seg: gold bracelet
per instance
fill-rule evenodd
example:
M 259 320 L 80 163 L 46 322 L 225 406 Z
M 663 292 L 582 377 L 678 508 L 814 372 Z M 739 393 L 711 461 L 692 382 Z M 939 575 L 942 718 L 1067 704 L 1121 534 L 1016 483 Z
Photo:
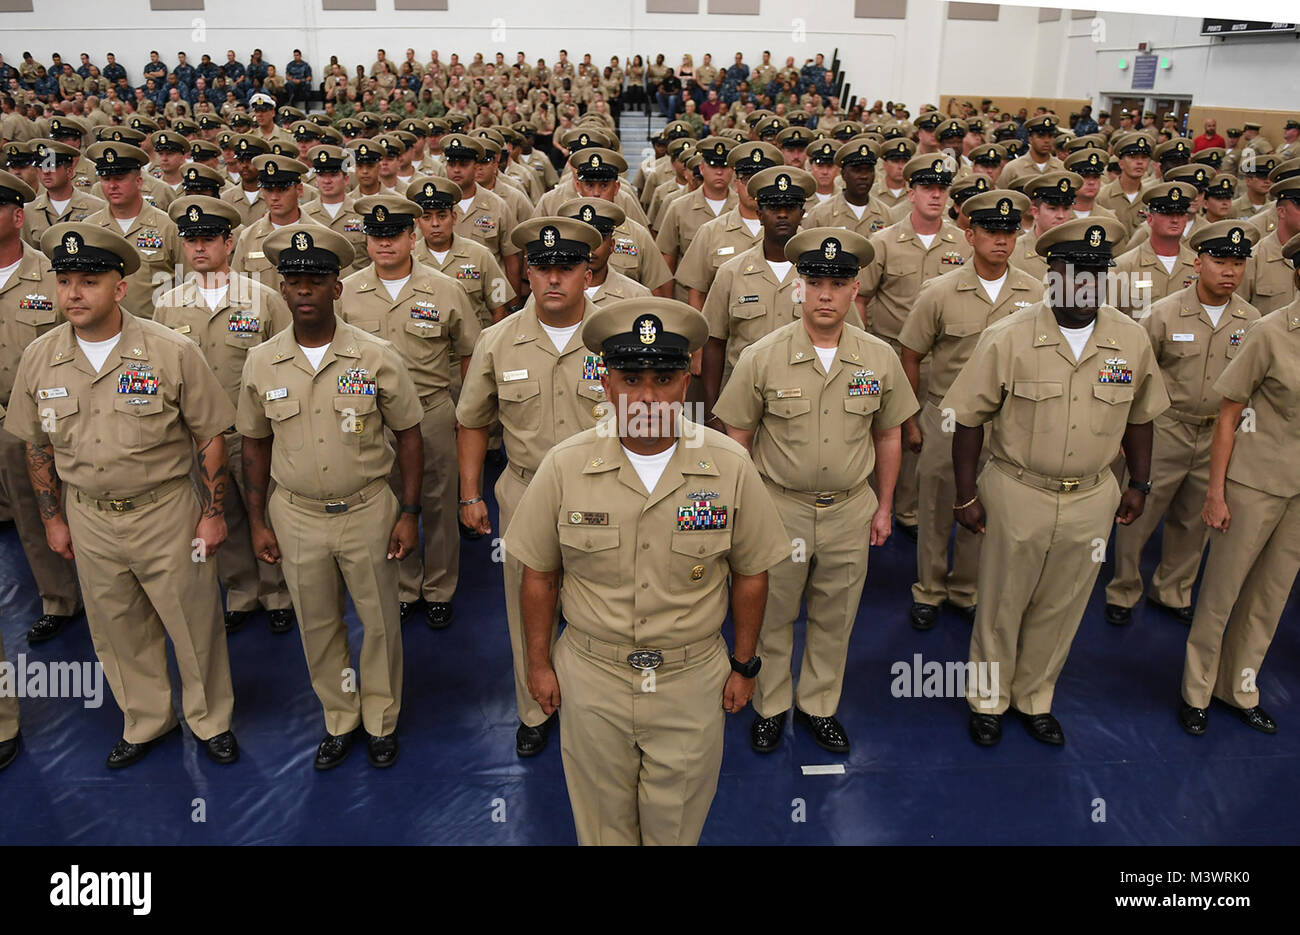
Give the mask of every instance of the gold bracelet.
M 975 503 L 979 498 L 978 494 L 965 503 L 956 505 L 952 508 L 956 511 L 964 509 Z

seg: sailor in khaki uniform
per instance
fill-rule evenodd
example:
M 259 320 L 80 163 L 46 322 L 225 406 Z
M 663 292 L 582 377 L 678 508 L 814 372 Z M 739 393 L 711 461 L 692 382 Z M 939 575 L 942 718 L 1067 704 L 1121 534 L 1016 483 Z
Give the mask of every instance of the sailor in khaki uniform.
M 754 141 L 736 145 L 728 155 L 728 164 L 733 170 L 732 187 L 738 199 L 732 210 L 702 225 L 682 257 L 675 271 L 676 282 L 687 288 L 687 303 L 701 311 L 718 270 L 724 263 L 758 244 L 762 237 L 756 199 L 748 192 L 748 183 L 751 177 L 766 168 L 782 164 L 780 151 L 770 144 Z
M 32 248 L 37 246 L 45 230 L 57 223 L 83 221 L 92 214 L 106 207 L 106 202 L 73 184 L 73 172 L 81 155 L 76 148 L 56 141 L 36 139 L 31 142 L 36 163 L 40 168 L 41 192 L 24 207 L 23 238 Z
M 908 419 L 903 429 L 904 443 L 914 448 L 919 442 L 918 473 L 917 581 L 912 586 L 911 626 L 925 631 L 936 624 L 940 606 L 946 604 L 972 621 L 979 601 L 976 587 L 981 539 L 954 521 L 949 504 L 957 502 L 953 471 L 951 430 L 945 431 L 940 403 L 967 362 L 981 334 L 991 324 L 1041 301 L 1044 292 L 1043 281 L 1008 264 L 1024 214 L 1030 209 L 1029 199 L 1017 191 L 991 190 L 963 201 L 962 210 L 970 225 L 964 234 L 973 251 L 971 262 L 929 281 L 922 289 L 899 335 L 902 365 L 911 385 L 919 391 L 922 360 L 931 359 L 927 396 L 919 416 Z M 948 545 L 950 535 L 954 535 L 953 560 L 949 568 Z
M 1105 149 L 1086 147 L 1074 151 L 1064 160 L 1065 170 L 1081 177 L 1081 184 L 1075 198 L 1075 203 L 1072 207 L 1072 216 L 1076 218 L 1093 217 L 1115 217 L 1114 212 L 1098 204 L 1096 200 L 1101 189 L 1109 157 Z
M 231 147 L 236 157 L 233 167 L 227 162 L 227 169 L 233 168 L 239 177 L 239 183 L 221 192 L 220 199 L 234 205 L 241 215 L 243 225 L 247 226 L 265 215 L 268 204 L 263 196 L 257 167 L 254 162 L 257 157 L 271 153 L 270 145 L 256 134 L 244 134 L 235 138 Z
M 790 706 L 821 748 L 834 753 L 848 753 L 849 737 L 836 716 L 846 666 L 848 646 L 867 571 L 869 545 L 883 545 L 892 531 L 892 493 L 901 456 L 900 424 L 916 412 L 917 403 L 895 352 L 881 340 L 844 321 L 854 306 L 858 270 L 872 258 L 868 238 L 841 228 L 807 229 L 789 240 L 785 251 L 805 284 L 804 316 L 745 348 L 715 409 L 731 437 L 750 450 L 781 517 L 792 548 L 769 574 L 769 594 L 757 651 L 764 661 L 754 696 L 755 717 L 750 730 L 751 748 L 763 754 L 777 748 Z M 790 682 L 795 620 L 807 600 L 807 637 L 797 689 Z M 881 499 L 867 482 L 874 469 Z
M 731 185 L 734 170 L 729 165 L 728 156 L 735 143 L 723 137 L 711 137 L 700 141 L 697 151 L 701 158 L 698 170 L 702 183 L 698 188 L 671 203 L 665 211 L 655 242 L 670 270 L 675 271 L 702 225 L 736 206 L 737 200 Z M 676 297 L 684 302 L 687 298 L 687 288 L 678 282 Z
M 959 227 L 943 217 L 952 177 L 951 160 L 939 155 L 915 156 L 904 169 L 912 211 L 900 221 L 872 235 L 874 258 L 859 274 L 860 289 L 856 300 L 865 328 L 901 352 L 898 336 L 924 282 L 965 264 L 973 251 Z M 914 537 L 917 523 L 917 452 L 905 444 L 895 496 L 895 515 L 905 534 Z M 923 366 L 917 396 L 923 400 L 928 394 L 928 366 Z
M 625 299 L 652 295 L 650 289 L 610 268 L 609 259 L 613 250 L 613 236 L 615 228 L 625 220 L 625 215 L 618 206 L 600 198 L 579 198 L 569 200 L 560 206 L 560 216 L 570 217 L 593 226 L 601 236 L 600 244 L 592 250 L 585 294 L 589 300 L 598 307 Z
M 1154 140 L 1146 134 L 1141 132 L 1119 135 L 1111 140 L 1112 150 L 1118 159 L 1121 173 L 1119 178 L 1103 186 L 1096 198 L 1096 204 L 1108 209 L 1123 223 L 1129 237 L 1146 219 L 1145 206 L 1141 198 L 1155 144 Z
M 815 188 L 815 180 L 804 170 L 777 165 L 753 175 L 747 189 L 756 202 L 763 235 L 760 243 L 721 265 L 702 309 L 710 329 L 709 340 L 704 349 L 702 373 L 706 414 L 710 412 L 744 348 L 801 316 L 801 287 L 792 263 L 784 257 L 786 244 L 799 228 L 808 194 Z
M 1248 725 L 1267 734 L 1277 732 L 1276 722 L 1259 706 L 1258 676 L 1300 567 L 1300 445 L 1300 299 L 1263 317 L 1249 328 L 1238 352 L 1213 386 L 1222 396 L 1211 453 L 1209 484 L 1202 515 L 1207 525 L 1215 531 L 1187 643 L 1179 720 L 1189 733 L 1204 734 L 1211 697 L 1225 703 Z M 1300 234 L 1283 244 L 1283 254 L 1293 266 L 1300 266 Z M 1247 403 L 1253 409 L 1254 431 L 1237 430 Z
M 475 240 L 485 246 L 499 261 L 513 290 L 521 294 L 522 266 L 520 252 L 513 242 L 510 210 L 500 197 L 478 185 L 476 181 L 476 164 L 485 152 L 479 140 L 460 134 L 448 134 L 442 138 L 447 178 L 461 188 L 462 198 L 458 205 L 455 233 Z
M 84 223 L 95 225 L 127 239 L 135 249 L 141 262 L 137 270 L 127 277 L 129 288 L 122 305 L 132 315 L 148 318 L 152 313 L 155 290 L 164 289 L 183 271 L 184 256 L 175 225 L 163 210 L 146 203 L 141 194 L 142 170 L 148 158 L 138 147 L 123 143 L 97 142 L 87 149 L 87 156 L 94 161 L 108 206 L 89 216 Z
M 265 240 L 275 231 L 291 225 L 304 224 L 324 226 L 305 216 L 305 210 L 300 203 L 303 190 L 301 178 L 308 170 L 307 166 L 295 159 L 273 153 L 254 157 L 253 164 L 257 171 L 260 189 L 267 206 L 266 214 L 249 224 L 241 234 L 231 259 L 232 269 L 248 276 L 275 291 L 279 291 L 280 275 L 264 247 Z
M 420 428 L 424 467 L 420 501 L 423 508 L 423 559 L 417 550 L 403 559 L 399 569 L 399 599 L 403 620 L 423 601 L 428 625 L 437 630 L 450 625 L 459 573 L 454 405 L 450 393 L 450 354 L 454 350 L 463 377 L 480 330 L 468 295 L 455 279 L 412 260 L 416 219 L 424 209 L 401 196 L 380 194 L 359 199 L 354 206 L 362 217 L 372 266 L 344 279 L 339 317 L 357 328 L 390 341 L 400 354 L 416 386 L 423 412 Z M 395 492 L 399 492 L 400 476 L 392 476 Z
M 958 497 L 953 506 L 958 523 L 987 537 L 981 549 L 978 584 L 981 599 L 972 634 L 969 661 L 976 667 L 967 686 L 972 740 L 984 746 L 1000 741 L 1002 713 L 1014 707 L 1035 739 L 1051 744 L 1064 744 L 1064 733 L 1051 712 L 1054 688 L 1101 565 L 1087 558 L 1097 539 L 1105 541 L 1115 520 L 1127 525 L 1141 514 L 1149 476 L 1152 421 L 1169 403 L 1148 337 L 1140 326 L 1104 302 L 1104 278 L 1115 244 L 1127 237 L 1122 223 L 1109 219 L 1075 219 L 1052 229 L 1037 242 L 1051 269 L 1048 298 L 987 328 L 941 405 L 954 411 L 957 426 L 952 450 Z M 1132 479 L 1122 496 L 1110 466 L 1122 444 Z M 991 423 L 990 460 L 975 479 L 987 423 Z
M 881 144 L 880 158 L 882 165 L 882 170 L 871 192 L 872 199 L 886 212 L 900 204 L 909 201 L 909 190 L 904 174 L 906 167 L 916 152 L 916 143 L 904 137 L 894 137 Z
M 481 493 L 482 469 L 491 423 L 500 418 L 509 463 L 495 486 L 502 534 L 509 533 L 515 511 L 544 456 L 555 444 L 595 424 L 606 411 L 604 386 L 599 381 L 603 366 L 598 355 L 584 354 L 578 332 L 583 322 L 597 311 L 583 293 L 591 251 L 599 244 L 600 236 L 592 225 L 568 218 L 533 218 L 514 232 L 516 248 L 526 250 L 528 275 L 532 294 L 522 309 L 481 333 L 457 405 L 461 523 L 486 535 L 492 531 Z M 516 753 L 523 758 L 537 755 L 545 748 L 553 721 L 529 692 L 520 601 L 523 566 L 508 548 L 503 563 L 506 609 L 514 666 L 515 694 L 520 723 L 516 733 Z
M 805 227 L 840 227 L 868 237 L 889 224 L 887 213 L 879 201 L 870 197 L 876 176 L 876 167 L 880 154 L 880 145 L 868 137 L 855 137 L 839 147 L 834 156 L 834 164 L 839 167 L 844 188 L 807 212 Z
M 1151 232 L 1149 239 L 1117 257 L 1112 275 L 1114 307 L 1139 320 L 1148 313 L 1153 304 L 1171 293 L 1188 287 L 1196 280 L 1195 255 L 1181 237 L 1188 222 L 1189 207 L 1198 194 L 1194 186 L 1184 182 L 1157 183 L 1147 188 L 1141 197 L 1148 213 L 1147 222 Z
M 1027 134 L 1029 148 L 1024 154 L 1009 161 L 1002 169 L 998 181 L 1001 188 L 1016 188 L 1019 181 L 1026 177 L 1065 170 L 1064 163 L 1053 154 L 1056 136 L 1060 131 L 1060 119 L 1054 114 L 1049 113 L 1036 116 L 1026 121 L 1023 126 Z
M 725 715 L 745 708 L 762 664 L 755 651 L 768 585 L 766 573 L 790 552 L 778 515 L 749 457 L 734 441 L 683 418 L 690 354 L 707 340 L 707 327 L 700 313 L 674 300 L 651 297 L 618 302 L 596 312 L 582 328 L 586 350 L 609 369 L 602 377 L 613 412 L 606 422 L 556 445 L 544 459 L 506 534 L 506 550 L 524 565 L 524 603 L 530 692 L 545 712 L 559 711 L 564 770 L 579 844 L 695 845 L 701 834 L 716 790 L 722 759 Z M 735 624 L 735 647 L 731 657 L 719 630 L 729 607 Z M 553 647 L 549 625 L 562 603 L 567 627 Z
M 1107 587 L 1105 617 L 1110 624 L 1126 625 L 1143 591 L 1139 562 L 1144 546 L 1163 517 L 1160 562 L 1152 579 L 1148 602 L 1188 624 L 1192 619 L 1192 590 L 1210 534 L 1200 517 L 1210 477 L 1211 442 L 1222 396 L 1213 387 L 1226 366 L 1238 354 L 1246 328 L 1260 317 L 1258 311 L 1233 292 L 1238 288 L 1252 245 L 1260 235 L 1251 225 L 1234 218 L 1207 226 L 1189 241 L 1196 254 L 1197 282 L 1156 302 L 1140 323 L 1148 334 L 1171 401 L 1170 407 L 1154 421 L 1152 488 L 1142 517 L 1116 531 L 1114 575 Z
M 345 271 L 345 275 L 364 269 L 371 262 L 365 248 L 365 235 L 362 229 L 362 218 L 355 208 L 355 199 L 348 192 L 349 177 L 345 168 L 348 159 L 344 150 L 332 144 L 321 144 L 312 147 L 307 154 L 315 187 L 320 193 L 320 200 L 301 206 L 304 216 L 344 236 L 354 249 L 355 257 L 352 266 Z
M 1040 282 L 1046 277 L 1048 270 L 1046 261 L 1035 249 L 1036 240 L 1054 227 L 1073 217 L 1072 208 L 1076 200 L 1076 195 L 1083 182 L 1082 177 L 1070 171 L 1060 171 L 1022 178 L 1021 191 L 1030 198 L 1033 223 L 1018 238 L 1009 261 L 1010 265 L 1030 275 Z
M 1300 178 L 1292 178 L 1274 184 L 1270 192 L 1276 199 L 1278 227 L 1258 242 L 1247 265 L 1239 294 L 1253 305 L 1264 315 L 1290 303 L 1297 293 L 1293 271 L 1288 266 L 1282 247 L 1300 231 Z
M 231 243 L 231 226 L 238 223 L 239 215 L 232 205 L 204 196 L 185 196 L 174 201 L 168 213 L 177 225 L 192 277 L 160 296 L 154 310 L 153 319 L 196 343 L 234 407 L 238 402 L 241 378 L 248 350 L 268 340 L 291 323 L 291 315 L 282 297 L 244 274 L 232 273 L 228 260 Z M 232 430 L 226 434 L 227 471 L 232 482 L 223 501 L 229 539 L 216 556 L 218 576 L 226 591 L 225 627 L 228 634 L 239 630 L 260 607 L 266 610 L 272 633 L 287 633 L 293 626 L 292 604 L 279 567 L 256 561 L 245 501 L 246 481 L 243 473 L 241 436 Z
M 187 722 L 214 762 L 233 763 L 239 751 L 230 727 L 233 696 L 215 564 L 208 560 L 227 536 L 222 503 L 227 485 L 224 437 L 235 411 L 194 343 L 147 319 L 128 314 L 121 306 L 140 260 L 131 244 L 117 233 L 86 222 L 50 227 L 40 244 L 57 274 L 58 303 L 68 320 L 27 346 L 16 376 L 4 428 L 26 441 L 29 470 L 50 548 L 67 559 L 75 558 L 93 644 L 124 719 L 122 738 L 108 755 L 108 768 L 128 767 L 177 726 L 166 654 L 167 637 L 171 638 L 182 683 L 182 707 Z M 197 496 L 189 477 L 197 448 L 199 464 Z
M 5 282 L 0 282 L 0 404 L 8 403 L 23 351 L 31 343 L 60 324 L 64 319 L 57 305 L 56 278 L 47 256 L 21 240 L 20 231 L 25 230 L 24 201 L 31 202 L 32 189 L 11 173 L 0 171 L 0 267 L 14 267 Z M 74 564 L 49 549 L 36 496 L 28 476 L 26 450 L 22 438 L 0 431 L 0 486 L 41 599 L 42 613 L 26 634 L 30 646 L 49 640 L 75 619 L 81 605 Z
M 603 197 L 619 205 L 630 219 L 648 230 L 649 220 L 635 196 L 623 187 L 620 180 L 627 169 L 627 162 L 617 150 L 619 144 L 613 139 L 601 140 L 600 135 L 583 128 L 572 131 L 566 137 L 572 144 L 568 162 L 569 170 L 562 181 L 538 201 L 536 215 L 553 214 L 561 203 L 575 196 L 590 197 Z
M 337 273 L 352 262 L 351 247 L 344 237 L 318 225 L 296 224 L 273 233 L 264 246 L 282 275 L 281 292 L 293 315 L 293 325 L 249 352 L 244 371 L 236 426 L 241 434 L 253 544 L 259 560 L 281 564 L 297 615 L 312 686 L 323 706 L 326 731 L 313 764 L 319 770 L 334 768 L 348 755 L 358 725 L 367 731 L 370 763 L 379 769 L 393 765 L 398 755 L 396 729 L 402 694 L 402 647 L 398 600 L 398 562 L 417 548 L 422 462 L 420 402 L 404 361 L 391 344 L 342 321 L 333 310 L 343 288 Z M 364 632 L 359 671 L 353 677 L 343 607 L 350 594 Z M 396 457 L 402 477 L 400 506 L 387 481 Z

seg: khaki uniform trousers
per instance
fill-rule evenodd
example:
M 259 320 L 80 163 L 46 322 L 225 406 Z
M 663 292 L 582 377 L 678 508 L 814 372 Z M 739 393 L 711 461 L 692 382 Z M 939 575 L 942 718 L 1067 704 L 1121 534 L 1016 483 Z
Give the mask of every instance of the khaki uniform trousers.
M 897 521 L 905 525 L 915 525 L 918 521 L 918 512 L 919 454 L 913 451 L 904 443 L 902 447 L 899 475 L 896 482 L 894 498 L 894 514 Z M 928 398 L 928 387 L 931 363 L 928 356 L 923 359 L 920 367 L 917 400 L 924 400 Z M 897 339 L 881 337 L 901 356 L 902 345 Z M 873 471 L 872 478 L 873 482 L 875 476 Z
M 370 735 L 385 736 L 394 732 L 400 708 L 403 677 L 397 563 L 387 558 L 389 538 L 400 509 L 385 479 L 379 479 L 345 501 L 350 507 L 343 513 L 326 513 L 323 501 L 305 499 L 278 486 L 267 507 L 277 535 L 285 577 L 296 613 L 312 685 L 323 706 L 327 733 L 337 736 L 353 731 L 360 723 Z M 350 594 L 364 631 L 358 678 L 353 673 L 344 612 L 346 595 Z
M 996 703 L 988 706 L 975 689 L 968 688 L 968 703 L 976 713 L 1002 714 L 1010 707 L 1027 714 L 1050 713 L 1055 684 L 1064 664 L 1101 564 L 1092 560 L 1095 539 L 1107 539 L 1121 495 L 1108 468 L 1097 485 L 1069 493 L 1048 492 L 1018 480 L 992 460 L 980 473 L 978 488 L 986 513 L 986 539 L 980 553 L 978 588 L 981 595 L 970 643 L 971 663 L 998 663 L 996 679 L 990 672 L 987 684 L 997 686 Z
M 19 705 L 15 686 L 15 696 L 0 695 L 0 743 L 13 739 L 19 732 Z M 6 661 L 2 636 L 0 636 L 0 664 Z
M 548 718 L 540 706 L 532 697 L 527 683 L 526 648 L 521 599 L 523 563 L 506 552 L 503 557 L 504 587 L 507 620 L 511 645 L 517 709 L 521 723 L 531 727 L 541 726 Z M 500 540 L 504 541 L 510 521 L 522 498 L 533 472 L 527 472 L 527 480 L 520 476 L 521 469 L 510 462 L 500 476 L 494 488 L 499 508 Z M 560 611 L 557 603 L 556 617 L 552 624 L 551 641 L 554 648 Z
M 74 563 L 62 558 L 50 549 L 27 470 L 25 442 L 0 429 L 0 487 L 8 499 L 11 515 L 38 591 L 42 599 L 42 613 L 65 616 L 74 614 L 81 603 Z
M 1192 591 L 1210 531 L 1200 517 L 1208 488 L 1210 452 L 1214 427 L 1188 424 L 1169 418 L 1168 412 L 1155 418 L 1151 475 L 1152 491 L 1145 499 L 1144 513 L 1130 526 L 1117 526 L 1115 538 L 1115 572 L 1106 589 L 1106 602 L 1132 608 L 1143 594 L 1140 561 L 1143 548 L 1163 516 L 1164 521 L 1160 562 L 1151 580 L 1151 596 L 1167 606 L 1178 608 L 1192 606 Z
M 928 401 L 918 417 L 924 444 L 918 458 L 917 553 L 918 580 L 910 590 L 915 603 L 937 606 L 947 600 L 959 608 L 977 605 L 977 584 L 981 537 L 955 523 L 953 505 L 957 502 L 952 453 L 953 431 L 943 431 L 943 415 L 933 401 Z M 949 572 L 949 534 L 953 536 L 952 564 Z M 988 460 L 987 446 L 981 453 L 981 468 Z
M 166 636 L 171 638 L 182 683 L 182 705 L 185 718 L 197 738 L 205 741 L 231 728 L 233 692 L 215 561 L 196 561 L 192 541 L 200 512 L 197 498 L 187 478 L 178 478 L 135 500 L 134 508 L 120 513 L 72 488 L 67 489 L 66 510 L 92 642 L 115 700 L 124 715 L 123 738 L 131 743 L 144 743 L 162 735 L 176 725 L 166 654 Z
M 456 451 L 454 406 L 448 394 L 439 392 L 428 398 L 420 426 L 424 453 L 424 466 L 420 500 L 422 508 L 421 514 L 423 558 L 418 550 L 399 562 L 399 600 L 412 603 L 422 598 L 431 602 L 450 602 L 456 590 L 459 575 L 458 470 Z M 402 494 L 400 469 L 395 460 L 389 480 L 395 495 L 400 499 Z
M 723 754 L 725 713 L 722 707 L 723 691 L 731 670 L 727 648 L 720 635 L 664 654 L 664 663 L 653 671 L 653 682 L 625 660 L 637 647 L 613 645 L 592 639 L 568 626 L 551 653 L 560 689 L 561 756 L 579 843 L 583 845 L 697 845 L 716 791 Z
M 825 508 L 814 505 L 815 494 L 792 492 L 768 482 L 767 486 L 790 540 L 803 540 L 799 562 L 793 552 L 768 572 L 768 597 L 756 652 L 764 662 L 757 676 L 753 701 L 755 712 L 762 717 L 776 717 L 797 702 L 800 711 L 822 718 L 835 715 L 841 694 L 849 643 L 867 573 L 870 522 L 879 502 L 867 484 Z M 795 622 L 803 601 L 807 601 L 807 631 L 796 696 L 791 673 Z
M 242 463 L 242 436 L 237 433 L 228 433 L 225 437 L 228 456 L 227 468 L 232 482 L 224 499 L 228 539 L 215 555 L 218 577 L 226 590 L 226 609 L 230 611 L 256 611 L 260 605 L 268 611 L 290 608 L 291 602 L 281 566 L 258 561 L 253 551 L 248 513 L 244 500 L 245 480 Z
M 1260 703 L 1256 682 L 1265 656 L 1287 602 L 1300 565 L 1300 497 L 1282 498 L 1227 480 L 1226 497 L 1231 515 L 1228 531 L 1214 536 L 1187 644 L 1181 696 L 1190 705 L 1206 708 L 1212 696 L 1239 708 L 1250 708 Z

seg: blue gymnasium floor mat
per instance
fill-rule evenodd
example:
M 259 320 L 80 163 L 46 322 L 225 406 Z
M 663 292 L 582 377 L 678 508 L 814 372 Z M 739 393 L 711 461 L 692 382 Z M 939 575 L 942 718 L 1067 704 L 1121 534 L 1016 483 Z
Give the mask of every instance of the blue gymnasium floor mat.
M 897 531 L 883 548 L 874 549 L 853 639 L 840 715 L 854 746 L 847 759 L 825 754 L 790 720 L 779 751 L 761 758 L 747 746 L 752 709 L 728 718 L 722 775 L 702 843 L 877 844 L 1226 844 L 1292 842 L 1300 838 L 1300 801 L 1279 793 L 1300 776 L 1300 599 L 1293 593 L 1262 675 L 1262 704 L 1281 724 L 1276 737 L 1258 734 L 1215 705 L 1207 737 L 1187 737 L 1175 719 L 1187 627 L 1142 605 L 1129 628 L 1113 628 L 1101 617 L 1110 564 L 1103 568 L 1056 693 L 1054 709 L 1068 735 L 1065 748 L 1046 748 L 1009 718 L 999 747 L 980 749 L 967 737 L 965 701 L 949 698 L 895 698 L 893 665 L 965 660 L 970 626 L 945 610 L 936 629 L 920 634 L 907 624 L 915 546 Z M 398 764 L 383 771 L 369 767 L 362 742 L 336 770 L 318 774 L 310 765 L 324 728 L 297 632 L 273 636 L 260 614 L 229 639 L 241 760 L 228 768 L 210 762 L 187 729 L 172 734 L 140 764 L 116 773 L 102 763 L 121 732 L 121 717 L 105 686 L 102 706 L 88 709 L 80 699 L 22 698 L 23 750 L 0 776 L 0 842 L 7 844 L 568 844 L 575 840 L 556 736 L 542 756 L 521 762 L 514 754 L 515 713 L 500 571 L 486 539 L 462 542 L 461 584 L 450 629 L 434 633 L 417 613 L 404 627 L 405 680 Z M 23 634 L 41 611 L 14 529 L 0 530 L 0 620 L 9 662 L 95 660 L 86 624 L 80 620 L 52 642 L 29 648 Z M 801 767 L 843 763 L 843 775 L 803 775 Z M 360 625 L 348 610 L 354 658 L 360 644 Z M 1150 575 L 1159 541 L 1153 537 L 1142 567 Z

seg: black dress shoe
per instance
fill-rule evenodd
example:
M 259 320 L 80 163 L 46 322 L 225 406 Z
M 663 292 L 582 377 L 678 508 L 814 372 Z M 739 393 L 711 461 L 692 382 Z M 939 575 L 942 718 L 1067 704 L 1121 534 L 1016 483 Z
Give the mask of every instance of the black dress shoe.
M 1198 736 L 1205 734 L 1208 726 L 1208 717 L 1206 709 L 1193 706 L 1182 700 L 1178 713 L 1180 724 L 1187 733 Z
M 1063 731 L 1057 719 L 1049 713 L 1034 715 L 1019 712 L 1022 721 L 1033 738 L 1049 745 L 1059 746 L 1065 743 Z
M 141 743 L 132 743 L 121 738 L 107 757 L 106 764 L 109 769 L 120 769 L 131 765 L 142 759 L 149 751 L 153 747 L 162 741 L 171 731 L 178 728 L 174 727 L 164 734 L 152 740 Z
M 328 770 L 337 766 L 347 757 L 353 742 L 354 730 L 341 735 L 334 735 L 328 734 L 319 745 L 313 767 L 318 770 Z
M 377 768 L 387 768 L 393 765 L 398 757 L 398 743 L 394 732 L 383 736 L 369 736 L 368 743 L 368 754 L 371 765 Z
M 544 722 L 534 728 L 521 723 L 516 733 L 516 753 L 521 758 L 528 758 L 538 755 L 544 750 L 548 742 L 550 729 L 556 721 L 558 716 L 558 712 L 553 714 Z
M 473 541 L 482 538 L 482 533 L 475 529 L 473 529 L 458 521 L 459 530 L 462 538 Z
M 973 624 L 976 616 L 977 609 L 977 605 L 958 605 L 950 601 L 945 600 L 943 605 L 960 616 L 968 622 Z
M 896 525 L 900 532 L 910 540 L 916 543 L 918 536 L 918 524 L 908 524 L 898 520 Z
M 418 605 L 419 601 L 401 601 L 399 604 L 399 610 L 400 622 L 404 624 L 412 615 L 415 611 Z
M 1106 621 L 1112 625 L 1121 626 L 1128 625 L 1131 621 L 1132 608 L 1114 604 L 1108 603 L 1105 605 L 1104 616 Z
M 976 712 L 971 712 L 969 722 L 970 735 L 975 742 L 982 746 L 994 746 L 1000 741 L 1002 734 L 1002 715 L 984 714 Z
M 232 764 L 239 758 L 239 749 L 235 736 L 231 731 L 227 730 L 207 740 L 204 744 L 208 757 L 215 762 L 224 765 Z
M 834 716 L 824 717 L 810 715 L 795 707 L 795 720 L 809 730 L 816 744 L 826 751 L 839 754 L 848 753 L 850 748 L 848 737 L 843 727 Z
M 254 612 L 248 611 L 226 611 L 224 615 L 224 622 L 225 630 L 228 635 L 236 632 L 242 628 L 252 616 Z
M 1146 602 L 1183 623 L 1189 625 L 1192 623 L 1194 616 L 1194 610 L 1192 606 L 1180 607 L 1174 607 L 1163 603 L 1153 598 L 1148 597 Z
M 775 716 L 767 718 L 755 716 L 750 729 L 750 746 L 756 753 L 769 753 L 775 750 L 779 744 L 786 717 L 786 712 L 782 712 Z
M 913 602 L 909 614 L 911 625 L 914 629 L 925 631 L 934 628 L 938 618 L 939 606 Z
M 27 638 L 29 645 L 34 645 L 45 642 L 57 636 L 59 632 L 76 618 L 77 614 L 69 615 L 63 615 L 45 614 L 38 619 L 28 631 Z
M 283 634 L 293 630 L 296 621 L 295 614 L 292 608 L 284 608 L 267 611 L 270 632 L 277 634 Z
M 1277 724 L 1259 705 L 1245 709 L 1232 706 L 1234 711 L 1241 720 L 1249 726 L 1264 733 L 1273 734 L 1277 733 Z
M 18 750 L 20 739 L 20 734 L 16 734 L 13 738 L 0 743 L 0 770 L 5 769 L 16 757 Z
M 453 614 L 451 602 L 436 602 L 428 601 L 426 605 L 426 617 L 428 625 L 431 629 L 438 630 L 445 629 L 450 625 Z

